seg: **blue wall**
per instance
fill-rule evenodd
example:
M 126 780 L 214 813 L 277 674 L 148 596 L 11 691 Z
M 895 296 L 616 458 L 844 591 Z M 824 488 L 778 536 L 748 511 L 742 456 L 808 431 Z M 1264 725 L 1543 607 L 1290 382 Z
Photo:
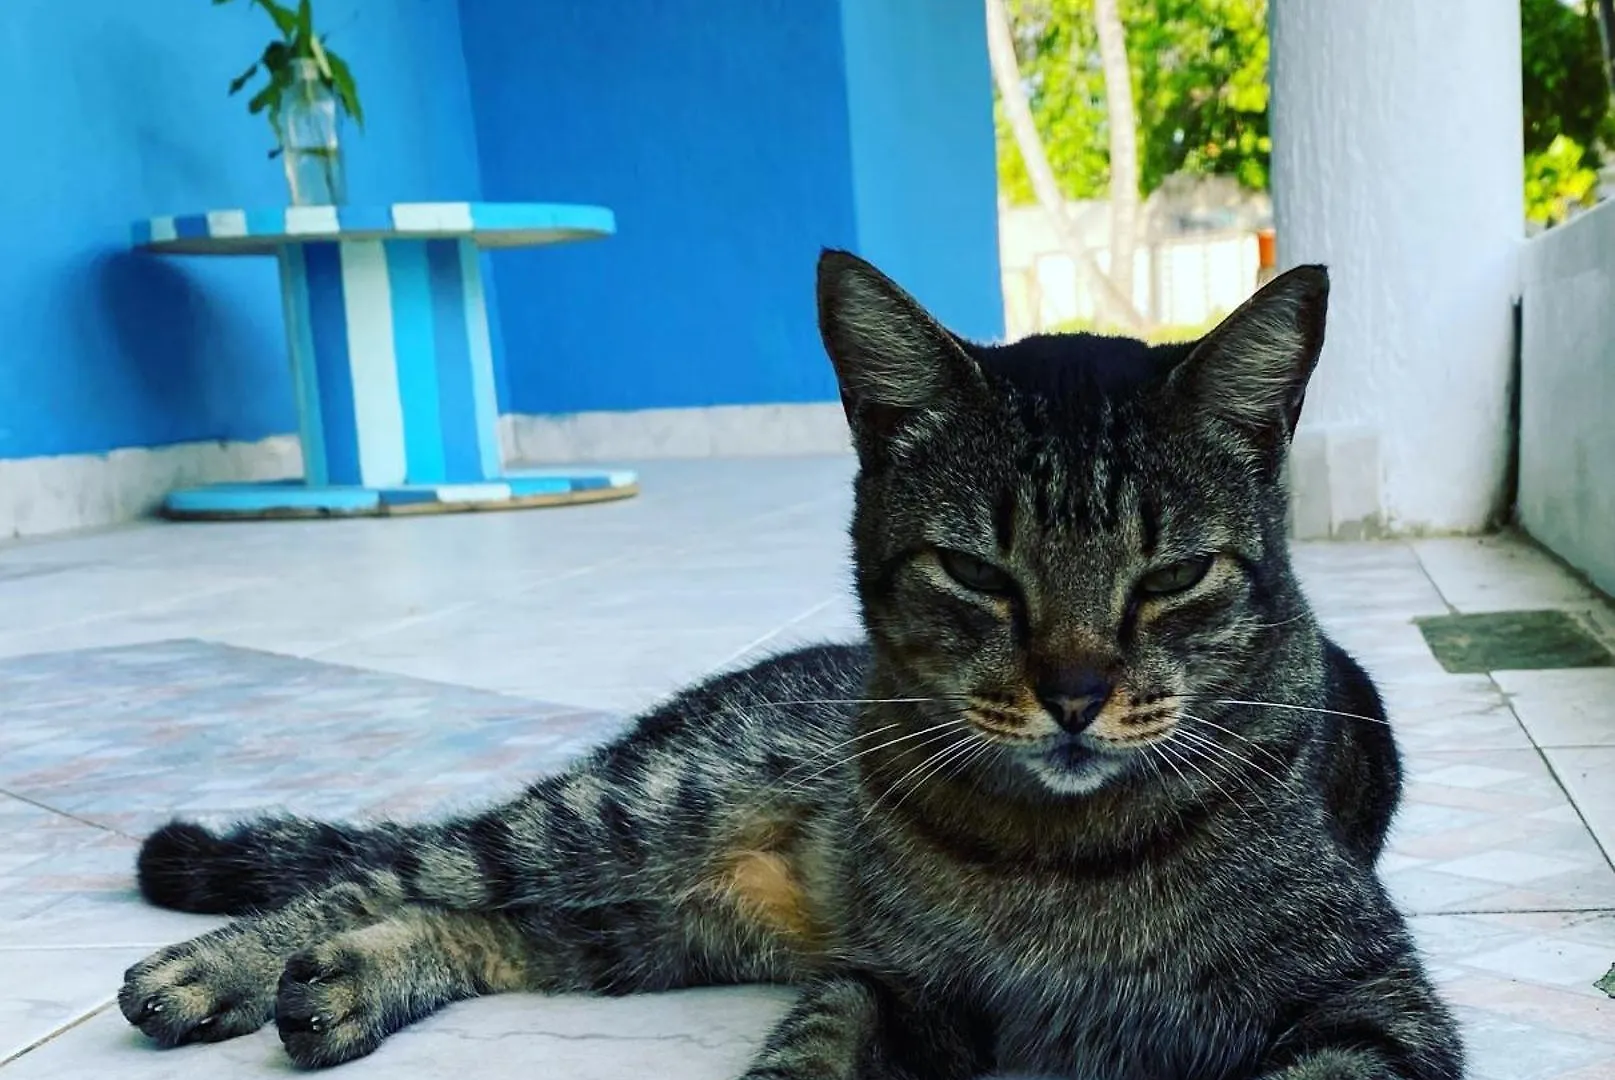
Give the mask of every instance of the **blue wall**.
M 548 250 L 501 253 L 495 260 L 512 411 L 534 413 L 832 399 L 835 383 L 818 345 L 813 310 L 813 266 L 820 246 L 856 243 L 839 18 L 834 0 L 590 0 L 476 0 L 463 7 L 463 32 L 477 123 L 485 195 L 492 200 L 560 199 L 605 203 L 617 212 L 619 235 L 606 241 Z
M 570 199 L 603 202 L 618 212 L 619 235 L 602 243 L 497 256 L 509 411 L 541 413 L 836 399 L 835 383 L 817 338 L 811 282 L 820 246 L 850 246 L 878 261 L 963 334 L 986 338 L 1003 333 L 997 245 L 995 152 L 984 19 L 976 0 L 520 0 L 467 0 L 461 14 L 486 195 L 490 199 Z
M 978 339 L 1000 338 L 1004 329 L 996 217 L 997 184 L 991 77 L 986 48 L 985 15 L 979 0 L 841 0 L 858 250 L 901 283 L 956 332 Z
M 269 260 L 170 260 L 128 253 L 128 225 L 137 218 L 162 213 L 284 202 L 280 166 L 264 157 L 272 143 L 267 125 L 225 94 L 228 82 L 261 51 L 272 29 L 259 11 L 182 0 L 5 0 L 0 23 L 0 100 L 6 101 L 5 160 L 0 182 L 0 458 L 86 452 L 204 439 L 253 439 L 295 429 L 274 267 Z M 356 70 L 373 122 L 366 134 L 349 133 L 350 196 L 357 202 L 401 198 L 464 198 L 476 190 L 476 159 L 455 0 L 320 0 L 316 15 Z

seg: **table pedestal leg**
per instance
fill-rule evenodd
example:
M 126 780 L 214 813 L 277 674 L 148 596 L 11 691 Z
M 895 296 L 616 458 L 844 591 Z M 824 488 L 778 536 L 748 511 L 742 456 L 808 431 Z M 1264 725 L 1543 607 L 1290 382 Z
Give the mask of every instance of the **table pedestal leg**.
M 220 485 L 171 493 L 165 508 L 172 517 L 199 518 L 367 515 L 544 505 L 625 497 L 638 490 L 630 472 L 559 470 L 505 472 L 500 459 L 492 355 L 476 248 L 466 239 L 391 239 L 308 242 L 284 246 L 279 254 L 284 311 L 306 475 L 298 482 Z

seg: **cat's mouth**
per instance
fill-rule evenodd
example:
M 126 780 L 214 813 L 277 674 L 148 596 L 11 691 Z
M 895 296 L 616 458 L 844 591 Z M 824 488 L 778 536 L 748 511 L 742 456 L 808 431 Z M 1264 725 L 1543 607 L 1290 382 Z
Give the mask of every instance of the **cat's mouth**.
M 1047 788 L 1060 794 L 1079 795 L 1094 791 L 1127 769 L 1131 755 L 1129 748 L 1116 746 L 1109 740 L 1090 738 L 1083 734 L 1062 734 L 1046 740 L 1035 750 L 1023 751 L 1024 764 Z

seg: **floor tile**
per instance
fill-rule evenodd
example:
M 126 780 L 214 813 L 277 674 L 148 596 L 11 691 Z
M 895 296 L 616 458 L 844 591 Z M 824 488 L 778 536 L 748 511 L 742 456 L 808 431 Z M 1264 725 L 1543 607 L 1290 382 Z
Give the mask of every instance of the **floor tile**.
M 1410 542 L 1424 568 L 1445 600 L 1460 612 L 1474 612 L 1576 606 L 1586 606 L 1595 596 L 1587 585 L 1527 539 L 1515 534 L 1502 534 L 1498 536 L 1417 540 Z
M 1536 750 L 1426 751 L 1408 757 L 1404 806 L 1392 830 L 1389 850 L 1408 861 L 1381 870 L 1388 886 L 1405 908 L 1414 912 L 1545 909 L 1563 910 L 1615 907 L 1615 872 Z
M 1493 673 L 1493 678 L 1508 695 L 1510 704 L 1536 744 L 1545 747 L 1594 746 L 1615 747 L 1615 668 L 1539 671 L 1501 671 Z
M 44 1040 L 113 1000 L 125 969 L 148 954 L 149 949 L 131 948 L 56 949 L 0 950 L 0 1062 Z
M 1608 856 L 1615 859 L 1615 747 L 1593 748 L 1557 748 L 1544 751 L 1559 778 L 1569 792 L 1578 810 Z
M 1495 1080 L 1525 1077 L 1558 1080 L 1596 1076 L 1596 1069 L 1615 1060 L 1615 1002 L 1593 988 L 1594 972 L 1615 958 L 1615 913 L 1554 913 L 1423 916 L 1411 922 L 1429 966 L 1442 971 L 1441 990 L 1464 1026 L 1471 1059 L 1470 1076 Z

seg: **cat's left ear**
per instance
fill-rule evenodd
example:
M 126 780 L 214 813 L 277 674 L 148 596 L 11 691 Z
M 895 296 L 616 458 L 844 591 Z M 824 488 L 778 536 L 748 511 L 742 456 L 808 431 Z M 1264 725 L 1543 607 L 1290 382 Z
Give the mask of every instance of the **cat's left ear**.
M 1306 389 L 1324 341 L 1329 279 L 1324 266 L 1313 265 L 1297 267 L 1275 278 L 1202 339 L 1170 375 L 1169 387 L 1200 415 L 1211 415 L 1246 433 L 1264 450 L 1281 453 L 1293 435 L 1300 416 Z

